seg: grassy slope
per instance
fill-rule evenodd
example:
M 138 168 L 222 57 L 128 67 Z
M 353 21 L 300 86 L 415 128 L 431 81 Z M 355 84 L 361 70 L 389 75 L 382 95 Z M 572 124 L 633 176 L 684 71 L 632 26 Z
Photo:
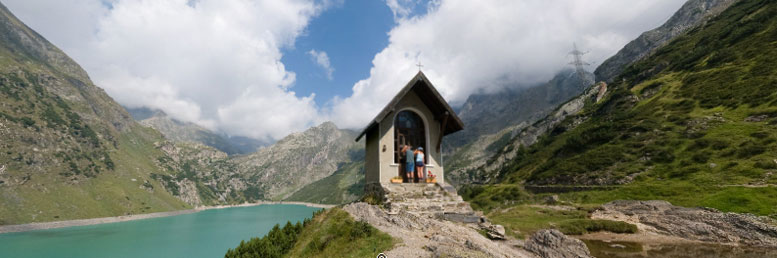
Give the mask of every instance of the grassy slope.
M 243 241 L 234 249 L 229 250 L 224 257 L 374 257 L 381 252 L 390 249 L 396 242 L 392 237 L 385 233 L 379 231 L 367 223 L 354 221 L 348 213 L 338 208 L 333 208 L 316 212 L 312 219 L 306 219 L 303 224 L 293 225 L 289 223 L 281 229 L 278 225 L 262 238 L 253 238 L 249 241 Z
M 761 215 L 777 216 L 777 164 L 773 161 L 777 157 L 777 58 L 777 6 L 773 1 L 739 1 L 705 26 L 693 30 L 660 49 L 652 56 L 629 67 L 611 88 L 609 97 L 598 104 L 590 103 L 577 118 L 586 120 L 576 127 L 570 118 L 539 142 L 505 165 L 500 175 L 502 184 L 465 190 L 475 206 L 488 210 L 517 200 L 520 204 L 544 197 L 526 194 L 504 195 L 502 190 L 525 184 L 546 185 L 612 185 L 611 189 L 605 189 L 559 194 L 561 199 L 579 204 L 598 204 L 617 199 L 664 199 L 681 206 L 707 206 L 725 211 L 746 212 Z
M 339 168 L 335 173 L 325 178 L 305 186 L 284 200 L 291 201 L 295 201 L 330 204 L 339 204 L 346 203 L 357 200 L 363 193 L 364 181 L 363 162 L 347 163 Z
M 309 227 L 305 227 L 301 233 L 299 238 L 294 246 L 286 257 L 373 257 L 382 252 L 390 249 L 396 242 L 391 236 L 376 229 L 364 222 L 357 222 L 346 212 L 338 208 L 332 208 L 313 218 Z
M 161 139 L 155 131 L 145 128 L 137 127 L 135 132 L 120 135 L 118 142 L 119 149 L 109 148 L 110 155 L 115 165 L 115 170 L 107 170 L 92 178 L 80 178 L 78 182 L 69 182 L 57 173 L 62 170 L 54 170 L 34 175 L 28 184 L 0 188 L 0 211 L 0 224 L 14 224 L 100 217 L 167 211 L 192 208 L 166 192 L 158 182 L 150 178 L 149 172 L 161 173 L 152 161 L 153 155 L 161 155 L 149 139 L 156 134 L 157 139 Z M 9 167 L 8 173 L 12 175 L 25 174 L 24 170 L 18 171 L 13 167 Z M 147 181 L 151 184 L 154 190 L 148 191 L 140 187 Z
M 152 162 L 161 154 L 152 144 L 162 139 L 158 132 L 142 127 L 128 119 L 122 119 L 123 109 L 102 91 L 91 83 L 82 70 L 59 50 L 19 21 L 3 7 L 0 13 L 2 20 L 3 44 L 0 48 L 0 151 L 0 165 L 6 169 L 0 175 L 0 225 L 112 216 L 181 209 L 190 207 L 164 191 L 161 186 L 148 176 L 158 169 Z

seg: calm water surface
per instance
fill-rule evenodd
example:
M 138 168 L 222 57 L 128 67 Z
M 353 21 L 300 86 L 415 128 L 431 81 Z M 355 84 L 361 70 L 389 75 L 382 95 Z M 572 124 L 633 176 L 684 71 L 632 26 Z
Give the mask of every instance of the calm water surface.
M 265 235 L 277 223 L 284 224 L 288 221 L 296 222 L 312 216 L 313 212 L 320 209 L 299 205 L 282 205 L 278 204 L 208 210 L 196 213 L 167 217 L 94 225 L 14 233 L 0 234 L 0 257 L 114 257 L 222 257 L 229 248 L 234 248 L 243 240 Z

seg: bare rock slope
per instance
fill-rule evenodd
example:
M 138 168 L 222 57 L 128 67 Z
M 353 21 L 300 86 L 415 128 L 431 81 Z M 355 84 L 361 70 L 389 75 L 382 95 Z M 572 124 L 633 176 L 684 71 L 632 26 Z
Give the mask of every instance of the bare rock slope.
M 657 200 L 649 201 L 630 201 L 621 200 L 611 202 L 603 205 L 601 210 L 595 211 L 591 217 L 595 219 L 606 219 L 623 221 L 636 224 L 639 230 L 664 235 L 679 237 L 691 240 L 724 244 L 755 246 L 777 248 L 777 226 L 773 220 L 766 217 L 760 217 L 752 215 L 718 211 L 710 208 L 688 208 L 671 205 L 669 202 Z

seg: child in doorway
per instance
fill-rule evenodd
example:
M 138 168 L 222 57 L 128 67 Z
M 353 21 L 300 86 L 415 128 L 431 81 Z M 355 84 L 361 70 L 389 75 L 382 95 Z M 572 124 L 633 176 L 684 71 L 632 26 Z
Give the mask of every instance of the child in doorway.
M 423 151 L 424 151 L 423 147 L 418 147 L 414 154 L 415 156 L 416 176 L 416 180 L 415 182 L 417 183 L 422 180 L 423 176 L 424 169 L 425 163 L 425 156 Z
M 413 181 L 412 180 L 413 174 L 415 166 L 414 165 L 414 153 L 412 149 L 412 146 L 408 145 L 404 145 L 403 149 L 402 147 L 402 152 L 404 153 L 405 157 L 405 165 L 406 179 L 408 183 Z

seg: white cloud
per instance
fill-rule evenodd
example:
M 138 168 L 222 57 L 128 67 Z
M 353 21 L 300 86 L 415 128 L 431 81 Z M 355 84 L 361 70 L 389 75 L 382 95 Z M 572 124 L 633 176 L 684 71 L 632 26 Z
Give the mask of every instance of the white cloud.
M 323 69 L 328 80 L 332 80 L 333 76 L 334 68 L 332 67 L 331 66 L 329 58 L 326 52 L 324 51 L 317 51 L 313 49 L 307 52 L 311 57 L 312 61 L 316 63 L 317 65 Z
M 335 98 L 330 109 L 332 119 L 341 127 L 362 128 L 418 70 L 414 65 L 418 60 L 424 64 L 423 70 L 445 98 L 454 104 L 460 104 L 472 93 L 497 91 L 508 85 L 530 85 L 548 80 L 571 60 L 567 55 L 575 41 L 582 50 L 590 51 L 585 60 L 596 65 L 600 63 L 642 32 L 659 26 L 684 2 L 679 0 L 586 1 L 560 0 L 556 1 L 536 0 L 515 1 L 509 0 L 469 1 L 433 1 L 427 6 L 428 12 L 422 16 L 407 17 L 416 1 L 410 0 L 387 0 L 386 4 L 391 8 L 397 18 L 397 25 L 389 33 L 389 45 L 374 57 L 369 77 L 354 84 L 352 96 Z
M 369 77 L 354 83 L 351 96 L 336 97 L 320 110 L 311 96 L 297 96 L 293 89 L 295 74 L 287 70 L 281 60 L 283 48 L 292 48 L 312 18 L 328 7 L 341 5 L 343 0 L 235 0 L 231 1 L 209 0 L 4 0 L 9 8 L 26 23 L 63 49 L 83 65 L 95 82 L 119 102 L 130 107 L 144 106 L 161 109 L 178 119 L 192 122 L 231 134 L 266 139 L 276 139 L 329 118 L 341 127 L 362 128 L 417 71 L 416 62 L 423 62 L 424 71 L 447 100 L 455 104 L 462 103 L 471 93 L 496 91 L 508 85 L 529 85 L 547 80 L 570 61 L 567 54 L 575 41 L 581 50 L 590 51 L 585 61 L 597 65 L 643 31 L 656 27 L 665 21 L 684 1 L 680 0 L 589 0 L 492 0 L 472 1 L 450 0 L 385 0 L 395 17 L 396 26 L 389 32 L 389 45 L 374 56 Z M 313 50 L 309 53 L 328 75 L 332 70 L 325 52 Z
M 279 139 L 290 132 L 303 130 L 320 120 L 313 96 L 297 96 L 291 89 L 296 74 L 286 70 L 281 60 L 281 48 L 291 47 L 312 18 L 328 6 L 337 5 L 342 1 L 291 0 L 287 1 L 265 0 L 197 0 L 117 0 L 104 4 L 98 0 L 60 0 L 38 1 L 10 0 L 7 5 L 24 21 L 60 46 L 86 69 L 97 85 L 105 89 L 118 102 L 131 107 L 143 106 L 160 109 L 180 120 L 194 122 L 214 130 L 262 139 Z
M 386 4 L 391 10 L 393 14 L 395 19 L 398 19 L 406 17 L 410 15 L 417 0 L 386 0 Z

